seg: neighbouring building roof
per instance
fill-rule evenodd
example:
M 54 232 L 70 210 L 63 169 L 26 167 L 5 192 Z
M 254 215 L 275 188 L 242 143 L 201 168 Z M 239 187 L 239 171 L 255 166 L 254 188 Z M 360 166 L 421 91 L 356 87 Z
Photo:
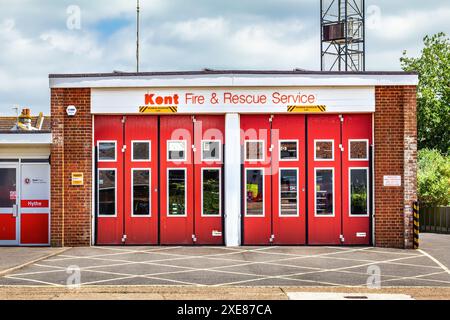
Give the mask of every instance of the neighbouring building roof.
M 15 117 L 0 117 L 0 131 L 5 132 L 9 132 L 15 126 L 17 122 L 17 118 Z M 44 117 L 44 121 L 41 132 L 49 132 L 51 129 L 51 120 L 49 116 Z M 35 127 L 37 122 L 38 117 L 33 115 L 31 124 L 34 128 Z M 29 133 L 34 133 L 30 131 L 30 132 L 26 131 Z M 13 130 L 12 133 L 16 133 Z M 40 131 L 36 131 L 34 132 L 38 132 Z

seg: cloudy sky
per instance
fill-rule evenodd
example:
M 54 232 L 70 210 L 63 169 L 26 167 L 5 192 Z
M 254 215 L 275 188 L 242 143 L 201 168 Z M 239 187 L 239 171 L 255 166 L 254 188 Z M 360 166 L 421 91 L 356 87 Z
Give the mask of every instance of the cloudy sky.
M 206 67 L 216 69 L 285 69 L 302 68 L 316 70 L 320 68 L 319 37 L 319 0 L 141 0 L 142 12 L 142 27 L 141 71 L 177 70 L 198 70 Z M 0 115 L 14 114 L 11 108 L 15 105 L 31 107 L 34 114 L 40 111 L 49 112 L 48 73 L 59 73 L 135 71 L 135 0 L 0 0 Z M 400 70 L 399 59 L 404 49 L 412 56 L 420 52 L 423 36 L 441 31 L 450 34 L 450 0 L 366 0 L 368 21 L 367 40 L 367 70 Z

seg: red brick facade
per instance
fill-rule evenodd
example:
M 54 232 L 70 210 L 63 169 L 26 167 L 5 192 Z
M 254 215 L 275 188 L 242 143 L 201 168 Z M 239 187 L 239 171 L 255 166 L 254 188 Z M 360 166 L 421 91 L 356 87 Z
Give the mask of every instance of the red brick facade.
M 412 248 L 412 203 L 417 199 L 416 184 L 417 165 L 416 90 L 416 86 L 387 86 L 376 88 L 376 111 L 374 116 L 375 188 L 375 245 L 381 247 Z M 90 89 L 51 89 L 51 106 L 53 141 L 51 160 L 51 177 L 52 181 L 51 196 L 52 215 L 51 226 L 51 242 L 53 246 L 87 246 L 91 244 L 92 227 L 91 223 L 92 201 L 92 119 L 90 112 Z M 402 177 L 402 187 L 383 187 L 383 179 L 384 175 L 398 175 Z M 73 172 L 84 172 L 84 186 L 71 186 L 71 176 Z M 78 111 L 76 117 L 67 117 L 66 108 L 70 105 L 75 105 Z
M 374 144 L 375 155 L 374 159 L 375 179 L 375 245 L 381 247 L 412 248 L 412 222 L 412 203 L 417 200 L 417 184 L 416 180 L 417 172 L 417 139 L 416 116 L 416 86 L 385 86 L 387 87 L 376 87 L 375 137 Z M 402 187 L 383 187 L 384 175 L 398 175 L 402 177 Z
M 92 176 L 92 117 L 90 113 L 90 89 L 51 89 L 51 108 L 53 141 L 51 153 L 51 209 L 52 213 L 51 224 L 51 246 L 89 246 L 91 242 Z M 84 172 L 84 186 L 71 186 L 71 176 L 73 172 Z M 77 113 L 75 117 L 67 117 L 66 108 L 70 105 L 76 105 Z

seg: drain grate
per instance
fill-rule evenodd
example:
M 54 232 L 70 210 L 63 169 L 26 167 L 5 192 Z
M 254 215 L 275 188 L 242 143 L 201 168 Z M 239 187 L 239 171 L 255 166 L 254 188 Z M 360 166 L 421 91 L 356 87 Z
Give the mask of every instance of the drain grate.
M 411 296 L 403 294 L 379 294 L 351 293 L 325 292 L 286 292 L 290 300 L 414 300 Z

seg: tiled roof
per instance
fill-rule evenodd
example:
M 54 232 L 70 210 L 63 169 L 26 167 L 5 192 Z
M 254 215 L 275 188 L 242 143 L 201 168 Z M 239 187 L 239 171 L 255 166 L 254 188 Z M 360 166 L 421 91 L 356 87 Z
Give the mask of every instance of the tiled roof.
M 0 117 L 0 131 L 8 131 L 16 125 L 17 119 L 16 117 Z M 42 127 L 42 131 L 50 131 L 51 129 L 51 124 L 50 117 L 46 116 L 44 119 L 44 122 Z M 37 121 L 38 117 L 34 116 L 31 123 L 33 127 L 36 126 Z

